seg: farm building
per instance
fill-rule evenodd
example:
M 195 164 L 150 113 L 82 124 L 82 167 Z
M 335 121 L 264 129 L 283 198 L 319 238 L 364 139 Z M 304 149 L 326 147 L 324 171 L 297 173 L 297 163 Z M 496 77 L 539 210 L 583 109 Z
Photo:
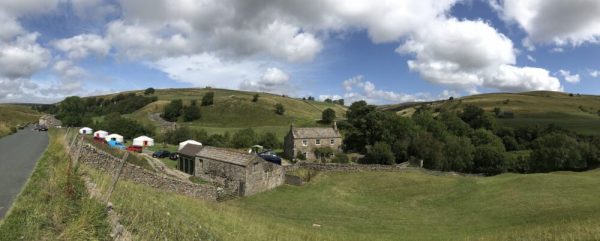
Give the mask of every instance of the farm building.
M 99 138 L 104 139 L 109 133 L 105 131 L 101 130 L 97 130 L 99 131 L 94 132 L 93 136 L 96 138 Z
M 179 145 L 178 150 L 182 150 L 187 144 L 190 144 L 202 146 L 202 143 L 198 142 L 194 140 L 189 140 L 179 143 Z
M 84 127 L 80 129 L 79 128 L 79 132 L 80 134 L 89 135 L 93 134 L 93 130 L 91 128 L 87 127 Z
M 281 166 L 266 161 L 256 155 L 229 149 L 206 146 L 193 145 L 187 144 L 178 153 L 180 157 L 178 165 L 179 170 L 223 186 L 229 190 L 235 190 L 239 195 L 244 196 L 251 195 L 272 189 L 283 184 L 285 177 L 285 172 Z
M 335 122 L 334 122 L 332 127 L 324 128 L 296 128 L 293 124 L 290 126 L 290 130 L 284 139 L 284 153 L 287 157 L 292 159 L 296 158 L 299 152 L 305 155 L 307 160 L 316 160 L 317 158 L 314 152 L 318 148 L 328 147 L 335 151 L 341 151 L 342 137 Z
M 133 141 L 133 145 L 145 147 L 150 146 L 154 146 L 154 139 L 151 138 L 146 136 L 139 136 L 141 137 L 134 138 Z
M 110 134 L 105 137 L 105 139 L 107 142 L 112 141 L 116 141 L 123 144 L 124 140 L 123 136 L 116 134 Z
M 41 126 L 46 126 L 44 127 L 51 128 L 59 127 L 63 124 L 62 123 L 60 120 L 56 119 L 54 115 L 42 115 L 44 116 L 40 117 L 38 124 Z

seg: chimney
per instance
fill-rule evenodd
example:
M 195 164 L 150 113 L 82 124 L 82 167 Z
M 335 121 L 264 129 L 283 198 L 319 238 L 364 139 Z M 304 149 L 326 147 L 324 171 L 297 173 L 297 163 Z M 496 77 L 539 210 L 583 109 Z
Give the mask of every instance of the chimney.
M 337 131 L 338 130 L 336 121 L 333 121 L 333 129 Z

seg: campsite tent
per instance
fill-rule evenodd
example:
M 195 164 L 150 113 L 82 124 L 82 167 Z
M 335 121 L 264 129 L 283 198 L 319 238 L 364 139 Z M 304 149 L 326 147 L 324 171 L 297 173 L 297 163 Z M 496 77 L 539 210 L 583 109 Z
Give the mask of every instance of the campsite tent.
M 123 143 L 124 139 L 123 136 L 116 134 L 110 134 L 105 137 L 105 139 L 107 142 L 112 141 L 116 141 L 120 143 Z
M 178 150 L 184 149 L 183 148 L 184 146 L 188 144 L 199 145 L 200 145 L 201 147 L 202 143 L 192 140 L 189 140 L 179 143 L 179 146 Z
M 146 136 L 139 136 L 141 137 L 134 138 L 133 141 L 133 145 L 138 146 L 146 147 L 149 146 L 154 146 L 154 139 L 151 138 Z
M 87 127 L 82 127 L 84 128 L 79 129 L 79 133 L 81 134 L 90 135 L 94 132 L 93 131 L 91 128 Z
M 100 138 L 104 139 L 108 134 L 108 132 L 101 130 L 97 130 L 99 131 L 94 132 L 94 137 L 96 138 Z

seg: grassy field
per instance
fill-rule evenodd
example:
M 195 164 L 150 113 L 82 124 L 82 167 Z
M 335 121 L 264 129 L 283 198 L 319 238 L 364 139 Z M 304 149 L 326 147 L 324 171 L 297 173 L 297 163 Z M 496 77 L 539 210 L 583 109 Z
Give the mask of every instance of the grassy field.
M 206 89 L 168 89 L 156 90 L 155 96 L 160 99 L 156 102 L 152 103 L 137 111 L 127 116 L 148 124 L 155 124 L 147 116 L 152 113 L 160 113 L 170 100 L 181 98 L 186 106 L 192 100 L 197 100 L 199 104 L 203 95 L 210 91 L 215 92 L 214 105 L 201 107 L 202 118 L 197 121 L 186 123 L 180 122 L 179 125 L 197 129 L 201 128 L 212 134 L 216 133 L 221 134 L 227 131 L 233 132 L 243 128 L 252 127 L 258 132 L 269 131 L 274 131 L 278 136 L 283 137 L 292 122 L 299 126 L 322 126 L 316 121 L 320 120 L 322 111 L 327 108 L 331 108 L 335 110 L 339 118 L 345 115 L 346 107 L 335 104 L 313 101 L 304 101 L 299 99 L 264 93 L 258 93 L 260 96 L 258 102 L 252 102 L 253 96 L 257 93 L 222 89 Z M 279 115 L 274 112 L 274 106 L 274 104 L 281 103 L 285 109 L 285 115 Z
M 103 205 L 94 199 L 89 199 L 83 182 L 75 170 L 67 179 L 67 158 L 62 142 L 63 135 L 53 129 L 50 133 L 51 139 L 49 147 L 38 162 L 30 179 L 5 218 L 0 223 L 0 240 L 12 241 L 19 240 L 108 240 L 109 227 Z
M 200 238 L 222 240 L 596 240 L 600 239 L 600 171 L 580 173 L 562 172 L 557 173 L 524 175 L 508 174 L 492 177 L 435 176 L 417 171 L 408 171 L 400 173 L 385 172 L 333 173 L 320 173 L 307 185 L 300 187 L 286 185 L 270 192 L 223 203 L 214 203 L 156 191 L 152 188 L 122 181 L 112 195 L 116 210 L 122 214 L 127 227 L 135 227 L 132 231 L 136 240 L 191 240 Z M 103 189 L 109 182 L 109 177 L 86 168 Z
M 24 124 L 24 123 L 37 122 L 41 115 L 36 111 L 30 109 L 30 107 L 22 105 L 14 105 L 0 104 L 0 137 L 7 135 L 11 133 L 10 129 L 13 127 Z
M 600 96 L 586 95 L 579 95 L 575 94 L 571 97 L 568 93 L 538 91 L 514 94 L 506 93 L 498 93 L 475 95 L 449 101 L 436 102 L 432 104 L 433 108 L 443 107 L 450 108 L 461 108 L 469 104 L 479 106 L 491 112 L 496 107 L 500 107 L 502 111 L 514 113 L 514 118 L 506 119 L 499 119 L 499 123 L 509 126 L 516 127 L 523 127 L 535 125 L 545 126 L 552 123 L 565 128 L 584 134 L 600 134 Z M 385 106 L 384 108 L 396 111 L 401 114 L 406 115 L 411 115 L 414 111 L 414 105 L 408 105 L 404 107 Z

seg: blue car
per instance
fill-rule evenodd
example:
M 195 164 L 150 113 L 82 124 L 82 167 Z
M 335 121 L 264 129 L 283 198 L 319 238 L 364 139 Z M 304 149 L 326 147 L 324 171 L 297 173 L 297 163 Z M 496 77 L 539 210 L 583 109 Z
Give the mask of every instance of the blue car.
M 263 151 L 265 152 L 258 153 L 258 156 L 262 158 L 263 160 L 276 164 L 281 165 L 281 158 L 271 151 Z
M 126 148 L 122 143 L 112 140 L 110 141 L 109 141 L 106 143 L 110 146 L 109 147 L 118 149 L 123 150 L 127 149 Z

